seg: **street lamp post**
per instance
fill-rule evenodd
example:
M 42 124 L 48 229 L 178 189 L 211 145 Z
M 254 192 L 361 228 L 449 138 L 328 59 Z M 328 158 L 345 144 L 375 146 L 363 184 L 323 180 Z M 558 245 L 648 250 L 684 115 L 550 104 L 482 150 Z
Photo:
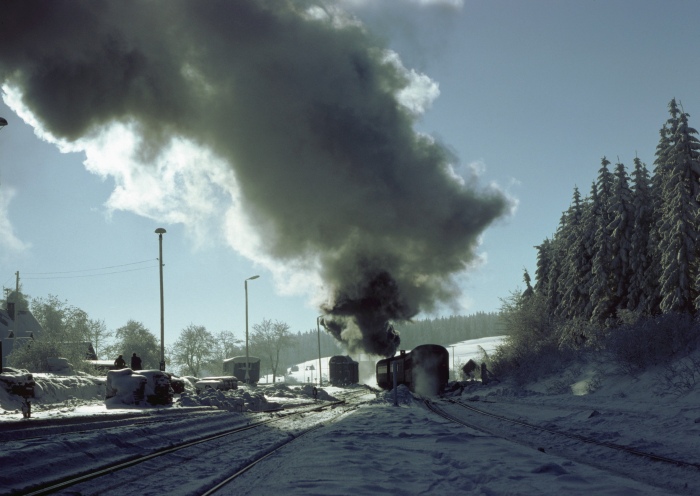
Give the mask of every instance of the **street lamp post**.
M 154 232 L 158 234 L 159 240 L 159 251 L 160 285 L 160 309 L 161 343 L 161 353 L 160 370 L 165 371 L 164 342 L 164 303 L 163 280 L 163 270 L 162 239 L 162 235 L 167 231 L 163 228 L 157 228 Z
M 245 377 L 244 381 L 246 384 L 250 384 L 250 379 L 249 370 L 250 366 L 249 359 L 249 344 L 248 321 L 248 296 L 247 283 L 249 280 L 253 280 L 259 278 L 259 275 L 255 275 L 250 277 L 244 281 L 245 293 L 245 313 L 246 325 L 245 329 L 246 333 L 246 356 Z
M 6 119 L 1 117 L 0 118 L 0 130 L 2 130 L 8 123 Z M 2 359 L 0 356 L 0 365 L 2 365 Z
M 318 352 L 319 356 L 318 360 L 319 364 L 319 375 L 318 373 L 319 381 L 319 387 L 322 387 L 322 377 L 321 356 L 320 331 L 320 320 L 323 316 L 318 316 L 317 319 L 318 344 Z

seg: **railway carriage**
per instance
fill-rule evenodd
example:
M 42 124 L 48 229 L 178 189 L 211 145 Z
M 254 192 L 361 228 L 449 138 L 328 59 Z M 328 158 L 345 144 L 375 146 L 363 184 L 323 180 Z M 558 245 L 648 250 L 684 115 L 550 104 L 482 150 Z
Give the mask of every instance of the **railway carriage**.
M 338 355 L 330 358 L 329 361 L 329 381 L 332 386 L 345 386 L 358 383 L 359 381 L 359 363 L 355 361 L 349 356 L 344 356 Z
M 246 371 L 246 359 L 248 359 L 248 369 L 249 383 L 256 384 L 259 382 L 260 374 L 260 358 L 251 356 L 247 357 L 243 356 L 238 356 L 224 360 L 223 368 L 225 373 L 235 376 L 239 382 L 245 383 Z

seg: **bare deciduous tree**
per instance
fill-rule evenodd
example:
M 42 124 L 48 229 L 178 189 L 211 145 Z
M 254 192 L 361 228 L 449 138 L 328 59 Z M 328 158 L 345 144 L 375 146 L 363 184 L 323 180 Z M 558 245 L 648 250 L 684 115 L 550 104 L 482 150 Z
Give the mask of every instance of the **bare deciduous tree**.
M 203 365 L 212 359 L 216 345 L 215 337 L 203 326 L 199 326 L 192 324 L 182 330 L 178 339 L 175 343 L 172 352 L 172 358 L 175 365 L 179 366 L 182 374 L 187 375 L 199 376 Z
M 280 353 L 283 348 L 290 344 L 292 336 L 289 325 L 283 322 L 277 321 L 273 322 L 269 319 L 264 319 L 261 323 L 253 325 L 253 333 L 251 337 L 251 345 L 255 353 L 260 357 L 263 362 L 266 362 L 272 372 L 273 382 L 276 381 L 278 367 L 280 362 Z
M 99 358 L 106 348 L 106 343 L 114 334 L 114 332 L 108 330 L 104 320 L 90 319 L 88 321 L 88 333 L 90 340 L 94 347 L 95 352 Z
M 213 375 L 224 375 L 223 364 L 225 359 L 243 355 L 245 354 L 244 341 L 236 337 L 232 332 L 224 330 L 213 335 L 215 345 L 212 351 L 212 355 L 203 366 L 207 371 Z

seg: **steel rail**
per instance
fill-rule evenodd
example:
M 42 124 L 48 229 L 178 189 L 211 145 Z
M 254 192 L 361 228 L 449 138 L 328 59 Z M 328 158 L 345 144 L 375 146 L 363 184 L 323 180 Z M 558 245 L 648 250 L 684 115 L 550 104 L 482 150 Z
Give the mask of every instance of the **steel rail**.
M 20 492 L 28 496 L 41 496 L 51 494 L 78 484 L 107 475 L 116 471 L 122 470 L 158 457 L 173 453 L 186 448 L 258 427 L 285 419 L 291 416 L 330 409 L 345 404 L 345 399 L 333 402 L 296 411 L 276 414 L 276 417 L 252 423 L 241 427 L 237 427 L 214 434 L 207 435 L 200 438 L 158 450 L 147 455 L 138 455 L 121 461 L 108 464 L 92 472 L 45 483 L 38 486 L 30 492 Z
M 259 463 L 271 456 L 289 444 L 297 440 L 301 437 L 324 426 L 320 424 L 309 429 L 302 431 L 295 436 L 285 441 L 281 444 L 275 447 L 270 451 L 258 458 L 248 464 L 207 491 L 201 494 L 200 496 L 210 496 L 214 494 Z
M 526 422 L 509 418 L 504 416 L 481 410 L 477 408 L 452 399 L 444 399 L 449 403 L 457 405 L 478 414 L 518 425 L 535 430 L 537 430 L 587 443 L 620 451 L 655 461 L 671 464 L 682 467 L 686 467 L 700 469 L 700 464 L 671 458 L 643 451 L 627 446 L 606 442 L 599 441 L 595 439 L 584 436 L 558 431 Z M 425 400 L 426 405 L 430 410 L 447 419 L 472 428 L 479 428 L 445 412 L 436 405 L 428 400 Z
M 310 428 L 299 433 L 295 436 L 272 449 L 271 451 L 257 458 L 209 490 L 201 494 L 200 496 L 210 496 L 218 492 L 237 478 L 253 468 L 254 466 L 263 461 L 290 444 L 303 436 L 323 427 L 328 424 L 336 421 L 341 416 L 357 408 L 356 404 L 326 423 L 317 425 Z

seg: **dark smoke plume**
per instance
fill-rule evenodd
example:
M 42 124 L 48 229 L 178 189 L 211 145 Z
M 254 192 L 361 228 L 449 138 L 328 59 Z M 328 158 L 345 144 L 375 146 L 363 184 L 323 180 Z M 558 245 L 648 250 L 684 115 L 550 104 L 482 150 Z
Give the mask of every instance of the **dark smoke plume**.
M 509 207 L 503 195 L 459 183 L 449 170 L 454 158 L 444 146 L 414 131 L 415 113 L 398 102 L 397 95 L 411 83 L 407 70 L 388 60 L 383 46 L 357 23 L 341 17 L 324 2 L 271 0 L 35 1 L 3 2 L 0 32 L 0 82 L 21 91 L 23 103 L 52 135 L 70 141 L 92 136 L 114 122 L 126 123 L 139 131 L 139 156 L 145 168 L 176 137 L 186 138 L 225 159 L 235 173 L 249 217 L 255 223 L 271 256 L 284 261 L 317 260 L 330 300 L 324 308 L 327 328 L 350 345 L 389 357 L 400 342 L 390 323 L 408 319 L 458 295 L 452 275 L 464 270 L 473 259 L 480 233 Z

